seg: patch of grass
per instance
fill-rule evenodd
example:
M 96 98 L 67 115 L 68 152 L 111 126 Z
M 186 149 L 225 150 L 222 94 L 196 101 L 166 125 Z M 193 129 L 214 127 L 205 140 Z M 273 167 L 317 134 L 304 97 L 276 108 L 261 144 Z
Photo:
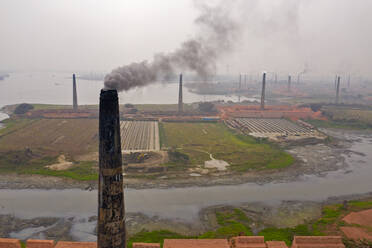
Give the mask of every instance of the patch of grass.
M 150 232 L 143 230 L 142 231 L 136 234 L 129 238 L 128 243 L 128 248 L 132 248 L 134 242 L 155 243 L 160 243 L 162 247 L 164 240 L 165 239 L 179 239 L 194 238 L 192 237 L 186 236 L 173 232 L 166 230 L 152 231 Z
M 367 200 L 369 201 L 351 201 L 347 204 L 350 206 L 359 210 L 367 209 L 372 208 L 372 200 Z
M 62 177 L 69 178 L 80 181 L 86 181 L 97 180 L 98 178 L 98 173 L 96 169 L 95 170 L 96 162 L 92 161 L 83 161 L 66 170 L 57 171 L 48 169 L 44 167 L 42 168 L 34 168 L 29 170 L 25 170 L 21 172 L 27 174 L 36 174 L 50 176 Z
M 259 232 L 258 235 L 261 235 L 265 237 L 265 241 L 269 241 L 273 240 L 278 241 L 282 241 L 286 242 L 287 245 L 290 246 L 292 242 L 295 235 L 302 236 L 308 236 L 312 235 L 312 233 L 309 229 L 307 225 L 303 224 L 297 226 L 293 228 L 276 228 L 274 227 L 266 228 Z
M 251 230 L 249 226 L 250 220 L 242 210 L 236 208 L 232 210 L 222 211 L 216 212 L 216 219 L 219 226 L 216 230 L 209 231 L 199 236 L 199 238 L 229 238 L 244 233 L 244 235 L 253 235 Z
M 217 230 L 213 231 L 208 231 L 198 237 L 201 239 L 205 239 L 226 238 L 230 238 L 236 236 L 240 234 L 249 235 L 253 235 L 250 229 L 244 225 L 235 221 L 229 224 L 218 228 Z
M 57 162 L 57 156 L 46 156 L 40 152 L 31 151 L 27 149 L 19 151 L 0 152 L 0 173 L 9 174 L 7 173 L 30 174 L 34 174 L 50 176 L 63 177 L 70 178 L 76 180 L 84 181 L 91 180 L 98 180 L 98 174 L 96 168 L 96 162 L 92 161 L 86 161 L 78 162 L 72 167 L 66 170 L 57 171 L 46 168 L 47 165 L 53 164 Z
M 229 163 L 232 170 L 239 172 L 244 172 L 250 170 L 275 169 L 283 168 L 292 164 L 294 160 L 292 156 L 288 154 L 279 148 L 267 142 L 257 140 L 250 137 L 238 134 L 234 132 L 221 123 L 163 123 L 164 133 L 165 138 L 163 140 L 166 146 L 177 148 L 189 156 L 192 165 L 202 164 L 209 159 L 209 153 L 211 153 L 215 159 L 223 160 Z
M 332 120 L 326 120 L 328 121 L 322 120 L 305 120 L 308 122 L 313 125 L 317 127 L 324 128 L 331 128 L 350 129 L 358 129 L 356 130 L 364 129 L 368 129 L 372 128 L 372 126 L 358 122 L 354 121 L 346 121 L 336 120 L 338 121 Z

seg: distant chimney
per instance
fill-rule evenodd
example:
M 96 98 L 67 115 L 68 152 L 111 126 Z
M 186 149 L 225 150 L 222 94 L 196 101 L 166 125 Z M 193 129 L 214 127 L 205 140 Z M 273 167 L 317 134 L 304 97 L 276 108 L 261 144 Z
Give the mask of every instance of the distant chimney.
M 347 85 L 349 89 L 350 87 L 350 73 L 348 76 L 348 82 Z
M 183 113 L 183 99 L 182 84 L 182 78 L 183 78 L 182 74 L 180 74 L 179 79 L 179 93 L 178 106 L 178 110 L 179 114 Z
M 337 83 L 338 75 L 335 75 L 334 87 L 336 91 L 337 85 Z
M 288 75 L 288 87 L 287 85 L 288 89 L 288 92 L 292 91 L 291 90 L 291 75 Z
M 75 74 L 73 74 L 73 110 L 76 111 L 77 111 L 78 107 L 77 98 L 76 80 Z
M 123 181 L 122 158 L 121 148 L 119 110 L 118 95 L 116 90 L 106 90 L 102 89 L 100 95 L 99 118 L 99 166 L 98 199 L 98 203 L 97 244 L 98 248 L 126 248 L 125 212 L 124 204 Z
M 277 73 L 275 73 L 275 78 L 274 83 L 277 84 Z
M 338 76 L 337 80 L 336 95 L 336 104 L 340 103 L 339 102 L 339 97 L 340 83 L 340 76 Z
M 261 110 L 264 110 L 265 106 L 265 94 L 266 78 L 266 74 L 264 71 L 262 79 L 262 85 L 261 100 Z
M 239 77 L 239 91 L 241 88 L 242 78 L 242 74 L 240 74 Z

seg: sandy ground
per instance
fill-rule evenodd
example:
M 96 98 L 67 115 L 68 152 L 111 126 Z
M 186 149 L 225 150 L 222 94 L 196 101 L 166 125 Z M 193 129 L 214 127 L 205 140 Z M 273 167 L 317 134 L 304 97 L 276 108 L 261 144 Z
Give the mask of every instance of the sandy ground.
M 357 212 L 353 212 L 344 217 L 343 220 L 344 221 L 349 224 L 356 225 L 351 227 L 345 226 L 346 227 L 341 227 L 341 229 L 348 238 L 356 240 L 361 239 L 366 239 L 372 241 L 372 230 L 371 232 L 372 224 L 372 209 L 367 209 L 369 210 L 365 210 Z
M 58 163 L 56 163 L 51 165 L 45 166 L 48 168 L 52 170 L 60 171 L 62 170 L 66 170 L 72 167 L 73 167 L 73 163 L 66 160 L 65 155 L 64 156 L 63 154 L 59 156 L 57 160 Z

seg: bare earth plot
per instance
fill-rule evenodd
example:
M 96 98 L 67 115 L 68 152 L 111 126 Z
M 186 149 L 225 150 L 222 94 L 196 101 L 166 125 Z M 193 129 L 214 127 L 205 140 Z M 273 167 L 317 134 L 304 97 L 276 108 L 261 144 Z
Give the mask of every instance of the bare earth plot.
M 9 123 L 7 128 L 1 130 L 0 137 L 0 151 L 7 151 L 22 150 L 28 148 L 32 150 L 40 150 L 51 155 L 57 153 L 67 154 L 71 156 L 80 155 L 99 150 L 98 149 L 98 138 L 97 134 L 98 126 L 98 121 L 95 119 L 48 119 L 24 120 L 13 120 Z
M 160 151 L 159 133 L 158 122 L 154 121 L 121 121 L 120 125 L 121 127 L 121 139 L 122 149 L 125 151 Z
M 250 135 L 257 137 L 263 137 L 268 138 L 273 140 L 286 139 L 297 139 L 313 137 L 316 138 L 320 138 L 324 137 L 320 133 L 313 129 L 306 127 L 298 125 L 285 119 L 273 118 L 234 118 L 235 123 Z

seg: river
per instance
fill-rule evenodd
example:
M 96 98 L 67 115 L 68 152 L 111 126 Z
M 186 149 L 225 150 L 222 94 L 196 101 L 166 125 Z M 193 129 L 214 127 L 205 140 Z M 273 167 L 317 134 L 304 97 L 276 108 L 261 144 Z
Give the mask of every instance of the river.
M 282 201 L 324 201 L 331 197 L 337 197 L 372 192 L 372 181 L 370 177 L 372 173 L 372 135 L 362 134 L 346 134 L 348 139 L 354 140 L 350 150 L 355 151 L 345 157 L 348 167 L 342 170 L 327 173 L 324 177 L 306 175 L 295 181 L 282 183 L 270 183 L 261 185 L 250 183 L 227 186 L 195 187 L 160 189 L 125 189 L 125 196 L 126 210 L 130 213 L 139 212 L 151 216 L 156 216 L 166 219 L 173 219 L 185 222 L 197 221 L 199 212 L 203 208 L 216 205 L 237 205 L 241 203 L 250 203 L 259 202 L 267 204 L 278 204 Z M 11 214 L 20 218 L 51 217 L 59 217 L 63 218 L 78 217 L 77 225 L 84 223 L 84 228 L 92 224 L 86 222 L 87 218 L 97 214 L 97 191 L 86 191 L 77 189 L 61 190 L 35 190 L 0 190 L 0 214 Z M 85 236 L 77 238 L 83 240 L 93 240 L 91 235 L 89 239 Z
M 18 72 L 16 73 L 11 73 L 9 77 L 0 82 L 0 107 L 8 104 L 27 103 L 66 104 L 72 105 L 72 73 L 50 72 Z M 174 104 L 178 102 L 178 85 L 175 81 L 174 83 L 155 83 L 142 88 L 136 88 L 126 92 L 120 92 L 119 97 L 121 103 L 144 104 Z M 99 94 L 100 90 L 103 86 L 103 82 L 99 81 L 83 80 L 77 79 L 78 104 L 98 104 L 99 100 Z M 239 101 L 237 96 L 229 96 L 199 95 L 191 92 L 184 87 L 183 94 L 183 102 L 188 103 L 202 101 L 225 100 Z M 249 100 L 253 101 L 257 99 L 242 97 L 240 100 Z

